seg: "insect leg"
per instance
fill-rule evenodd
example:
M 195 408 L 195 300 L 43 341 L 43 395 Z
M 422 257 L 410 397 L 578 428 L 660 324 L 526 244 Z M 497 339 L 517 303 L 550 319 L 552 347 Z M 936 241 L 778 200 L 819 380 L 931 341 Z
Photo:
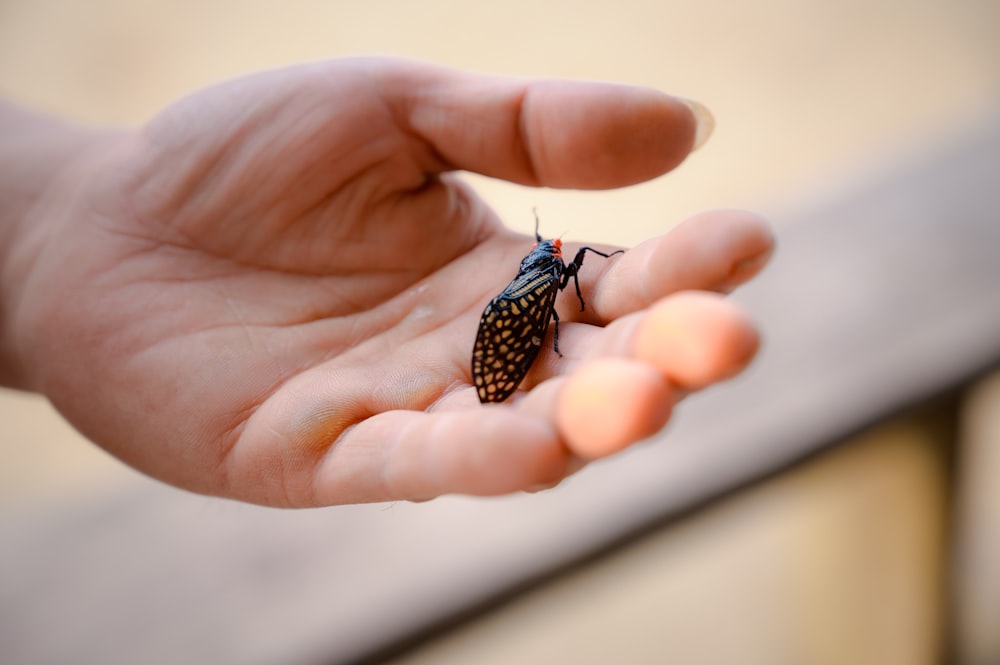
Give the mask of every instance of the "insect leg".
M 576 293 L 581 304 L 581 311 L 585 311 L 585 305 L 579 283 L 578 276 L 578 271 L 582 266 L 586 252 L 590 251 L 602 257 L 607 258 L 617 254 L 624 253 L 624 250 L 620 250 L 610 253 L 605 253 L 588 246 L 583 246 L 577 253 L 572 261 L 566 265 L 566 267 L 560 287 L 563 290 L 568 284 L 570 277 L 573 277 Z
M 554 324 L 554 349 L 558 356 L 562 357 L 563 355 L 560 351 L 558 346 L 559 328 L 559 317 L 554 307 L 552 313 Z

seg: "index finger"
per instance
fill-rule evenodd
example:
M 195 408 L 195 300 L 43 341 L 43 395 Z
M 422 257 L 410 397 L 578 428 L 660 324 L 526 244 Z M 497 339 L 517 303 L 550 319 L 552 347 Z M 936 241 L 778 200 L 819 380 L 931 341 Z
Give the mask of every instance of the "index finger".
M 691 290 L 727 293 L 751 278 L 765 266 L 774 249 L 774 237 L 767 221 L 754 213 L 737 210 L 718 210 L 701 213 L 683 222 L 669 231 L 666 235 L 651 239 L 617 257 L 614 261 L 601 262 L 590 258 L 585 268 L 579 272 L 580 287 L 586 301 L 586 310 L 582 312 L 571 304 L 577 299 L 571 287 L 561 294 L 562 301 L 571 305 L 562 309 L 569 319 L 604 325 L 620 317 L 647 307 L 665 296 L 681 291 Z M 602 251 L 611 251 L 602 245 Z

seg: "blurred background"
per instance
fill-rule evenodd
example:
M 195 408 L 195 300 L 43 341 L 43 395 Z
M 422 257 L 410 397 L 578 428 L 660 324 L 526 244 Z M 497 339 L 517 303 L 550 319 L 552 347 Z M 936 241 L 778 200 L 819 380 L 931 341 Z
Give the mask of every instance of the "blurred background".
M 645 85 L 701 101 L 711 109 L 718 125 L 709 143 L 673 173 L 650 183 L 609 192 L 531 190 L 469 176 L 509 225 L 531 231 L 531 207 L 538 206 L 546 227 L 574 238 L 633 245 L 706 208 L 752 208 L 771 217 L 780 239 L 787 221 L 883 175 L 995 118 L 1000 98 L 1000 4 L 993 0 L 788 0 L 676 2 L 643 0 L 476 3 L 454 1 L 220 0 L 212 3 L 157 0 L 0 0 L 0 95 L 87 124 L 139 124 L 181 95 L 227 78 L 302 61 L 358 54 L 398 54 L 485 72 L 611 80 Z M 883 425 L 753 488 L 745 489 L 605 557 L 593 561 L 397 657 L 403 662 L 592 662 L 931 663 L 956 650 L 945 538 L 952 531 L 954 414 L 968 413 L 989 445 L 990 414 L 1000 409 L 989 382 L 972 386 L 976 400 L 934 405 Z M 30 541 L 56 547 L 67 526 L 55 518 L 81 503 L 98 503 L 153 482 L 128 469 L 76 434 L 39 396 L 1 391 L 0 407 L 0 542 L 24 532 L 1 524 L 52 525 L 53 535 Z M 112 638 L 83 631 L 61 651 L 20 640 L 15 662 L 41 662 L 91 641 Z M 4 594 L 17 572 L 0 570 L 0 618 L 20 612 Z M 283 662 L 280 645 L 308 639 L 282 623 L 271 662 Z M 190 515 L 226 516 L 229 510 L 200 497 Z M 226 641 L 212 653 L 216 662 L 267 662 L 232 658 L 240 649 Z M 877 557 L 854 547 L 862 536 L 881 538 Z M 976 638 L 983 654 L 991 643 L 989 620 Z M 195 653 L 179 636 L 165 652 Z M 325 654 L 311 651 L 311 662 L 324 662 Z M 397 523 L 414 509 L 398 508 Z

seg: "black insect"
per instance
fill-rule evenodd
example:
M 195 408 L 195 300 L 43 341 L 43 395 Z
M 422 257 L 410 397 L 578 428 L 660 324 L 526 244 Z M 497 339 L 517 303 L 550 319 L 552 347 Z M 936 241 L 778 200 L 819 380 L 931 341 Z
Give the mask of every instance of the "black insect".
M 472 378 L 481 403 L 501 402 L 511 395 L 524 378 L 538 354 L 551 320 L 555 319 L 554 350 L 561 356 L 558 345 L 559 317 L 555 310 L 556 295 L 573 279 L 582 311 L 586 308 L 577 278 L 587 250 L 605 258 L 625 251 L 621 250 L 607 254 L 590 247 L 582 247 L 568 264 L 563 261 L 560 239 L 543 240 L 538 231 L 539 225 L 537 214 L 535 218 L 536 243 L 530 253 L 522 260 L 518 273 L 508 286 L 486 306 L 481 318 L 472 355 Z

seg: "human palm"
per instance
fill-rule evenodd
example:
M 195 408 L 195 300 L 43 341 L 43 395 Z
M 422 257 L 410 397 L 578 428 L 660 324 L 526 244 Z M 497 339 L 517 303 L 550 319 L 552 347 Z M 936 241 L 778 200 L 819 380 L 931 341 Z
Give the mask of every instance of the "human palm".
M 50 230 L 34 241 L 31 277 L 26 283 L 24 340 L 40 368 L 36 384 L 78 428 L 123 460 L 161 479 L 190 489 L 268 504 L 297 506 L 394 499 L 423 499 L 450 492 L 493 494 L 552 485 L 582 464 L 650 435 L 665 423 L 677 396 L 734 374 L 757 348 L 753 329 L 737 310 L 718 296 L 675 291 L 725 291 L 755 273 L 770 250 L 770 236 L 760 219 L 745 213 L 710 213 L 608 261 L 591 259 L 580 275 L 587 311 L 574 306 L 575 295 L 559 304 L 561 359 L 547 345 L 517 394 L 507 404 L 482 407 L 470 383 L 470 350 L 482 307 L 508 280 L 533 240 L 510 231 L 452 171 L 469 170 L 529 185 L 588 188 L 622 186 L 657 176 L 679 163 L 694 143 L 695 118 L 686 104 L 648 90 L 598 84 L 488 78 L 409 62 L 374 59 L 320 63 L 258 75 L 205 90 L 173 105 L 140 130 L 102 135 L 79 163 L 69 166 L 40 214 Z

